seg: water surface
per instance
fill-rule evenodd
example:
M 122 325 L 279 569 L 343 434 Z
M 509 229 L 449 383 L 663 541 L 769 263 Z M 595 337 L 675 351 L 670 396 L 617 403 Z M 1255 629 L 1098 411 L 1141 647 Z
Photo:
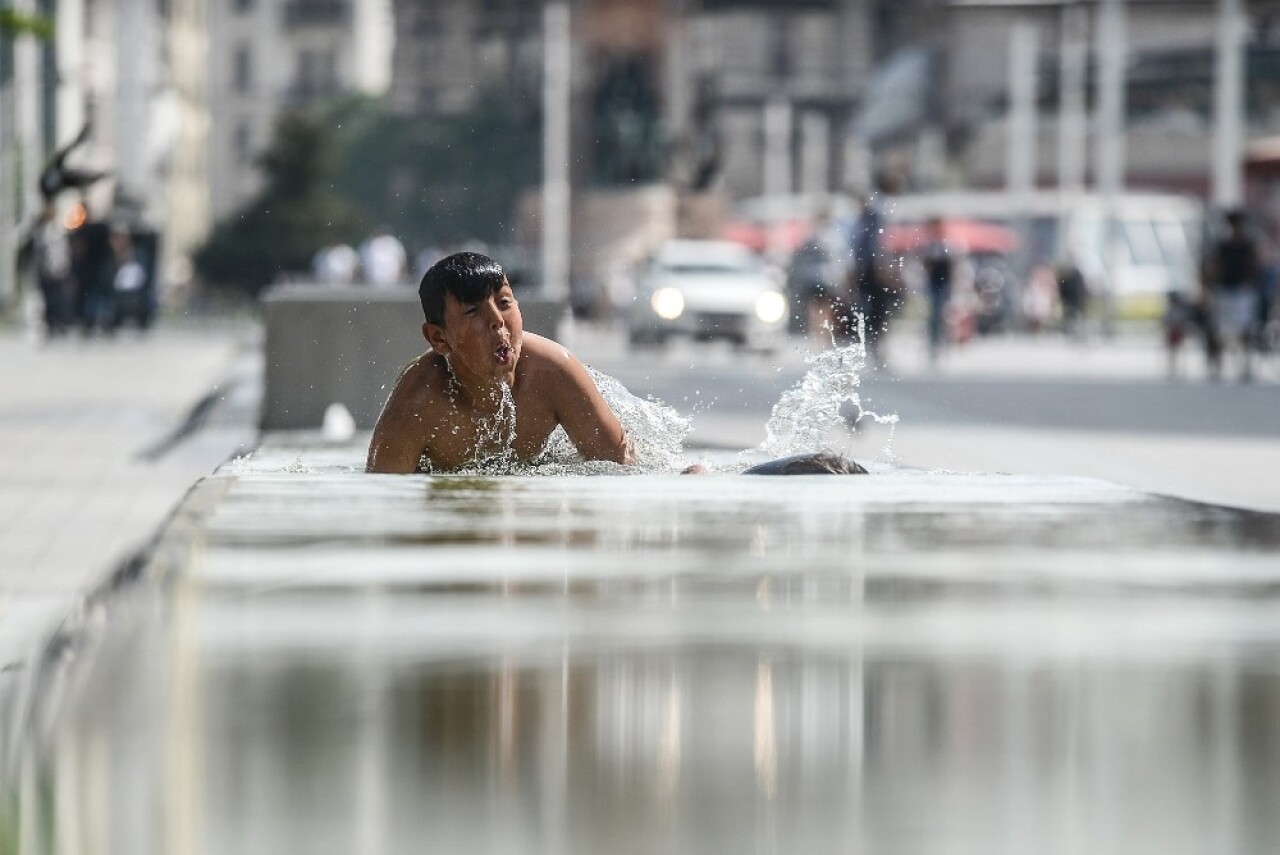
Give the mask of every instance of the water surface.
M 198 485 L 139 572 L 161 585 L 126 584 L 97 600 L 31 672 L 5 746 L 0 851 L 65 853 L 638 852 L 1270 852 L 1280 847 L 1273 795 L 1280 787 L 1280 519 L 1154 497 L 1096 481 L 918 472 L 879 464 L 870 476 L 369 476 L 358 472 L 362 448 L 270 444 Z

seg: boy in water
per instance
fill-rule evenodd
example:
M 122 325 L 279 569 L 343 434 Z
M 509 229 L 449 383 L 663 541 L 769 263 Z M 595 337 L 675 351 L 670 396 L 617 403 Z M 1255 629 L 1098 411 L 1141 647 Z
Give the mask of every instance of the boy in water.
M 632 463 L 632 450 L 624 429 L 580 361 L 555 341 L 523 331 L 519 307 L 501 265 L 484 255 L 463 251 L 440 260 L 425 273 L 418 290 L 425 318 L 421 331 L 431 348 L 404 368 L 374 428 L 366 464 L 367 472 L 384 473 L 453 470 L 473 461 L 508 453 L 525 462 L 536 456 L 559 424 L 585 459 Z

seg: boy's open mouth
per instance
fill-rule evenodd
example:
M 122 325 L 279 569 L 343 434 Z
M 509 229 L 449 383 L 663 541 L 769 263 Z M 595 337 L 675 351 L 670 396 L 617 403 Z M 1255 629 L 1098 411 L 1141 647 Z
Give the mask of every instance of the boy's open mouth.
M 514 352 L 512 346 L 508 343 L 503 343 L 496 348 L 494 352 L 496 360 L 500 363 L 505 364 L 510 360 Z

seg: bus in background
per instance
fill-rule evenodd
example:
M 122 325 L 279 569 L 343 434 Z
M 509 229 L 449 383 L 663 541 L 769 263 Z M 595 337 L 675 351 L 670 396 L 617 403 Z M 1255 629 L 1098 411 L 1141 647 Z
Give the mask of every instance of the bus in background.
M 1007 226 L 1020 235 L 1019 247 L 1009 260 L 1023 289 L 1036 269 L 1071 264 L 1081 271 L 1095 300 L 1109 301 L 1118 316 L 1154 317 L 1162 311 L 1171 292 L 1195 296 L 1199 287 L 1205 220 L 1204 204 L 1192 197 L 1174 194 L 1126 192 L 1115 196 L 1109 213 L 1104 198 L 1092 193 L 1066 194 L 1051 190 L 1035 192 L 1019 198 L 1005 192 L 963 192 L 896 195 L 885 202 L 886 219 L 892 224 L 925 223 L 932 217 L 960 217 Z
M 1192 196 L 1153 192 L 1125 192 L 1114 197 L 1112 215 L 1108 218 L 1106 201 L 1096 193 L 1065 194 L 1054 190 L 1040 190 L 1019 198 L 1004 191 L 957 191 L 902 194 L 878 197 L 887 232 L 896 234 L 901 245 L 903 233 L 917 228 L 923 231 L 931 219 L 998 226 L 1017 234 L 1016 247 L 1004 252 L 984 251 L 970 259 L 975 279 L 999 284 L 1004 293 L 983 295 L 992 306 L 985 331 L 1028 327 L 1023 308 L 1029 284 L 1069 264 L 1080 270 L 1094 304 L 1093 315 L 1154 318 L 1162 313 L 1172 292 L 1194 299 L 1199 289 L 1206 222 L 1204 203 Z M 725 236 L 743 241 L 782 264 L 819 213 L 826 210 L 845 220 L 857 209 L 845 196 L 818 196 L 756 197 L 739 201 Z

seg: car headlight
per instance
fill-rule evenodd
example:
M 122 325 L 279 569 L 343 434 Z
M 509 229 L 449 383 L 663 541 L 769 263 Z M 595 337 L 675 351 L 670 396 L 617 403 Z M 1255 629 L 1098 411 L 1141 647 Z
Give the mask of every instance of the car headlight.
M 671 287 L 664 287 L 653 293 L 650 302 L 655 313 L 660 317 L 666 320 L 674 320 L 680 317 L 684 310 L 684 299 L 682 294 L 678 289 Z
M 766 291 L 757 298 L 755 305 L 755 314 L 763 322 L 772 324 L 777 322 L 785 316 L 787 309 L 786 300 L 780 292 L 774 291 Z

